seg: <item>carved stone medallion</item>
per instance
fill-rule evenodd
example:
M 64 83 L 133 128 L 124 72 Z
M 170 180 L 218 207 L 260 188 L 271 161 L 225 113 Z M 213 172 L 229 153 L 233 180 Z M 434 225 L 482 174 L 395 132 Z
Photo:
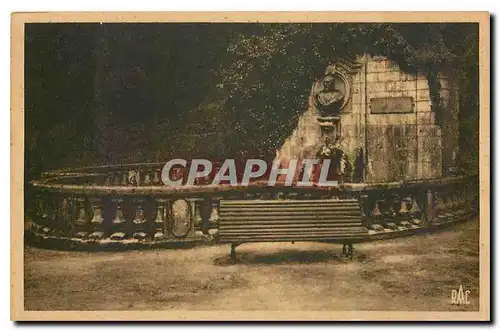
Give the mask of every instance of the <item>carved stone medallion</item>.
M 314 103 L 316 107 L 320 112 L 322 116 L 338 116 L 349 100 L 350 96 L 350 86 L 348 78 L 348 73 L 343 66 L 337 65 L 329 65 L 326 70 L 324 76 L 315 83 L 315 90 L 313 96 Z

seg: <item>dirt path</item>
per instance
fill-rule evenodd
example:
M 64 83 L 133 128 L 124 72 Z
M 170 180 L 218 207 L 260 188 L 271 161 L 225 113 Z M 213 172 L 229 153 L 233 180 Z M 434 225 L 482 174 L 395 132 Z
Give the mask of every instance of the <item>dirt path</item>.
M 200 247 L 189 249 L 116 252 L 62 252 L 25 247 L 25 307 L 29 310 L 161 310 L 352 310 L 478 310 L 479 268 L 478 221 L 473 220 L 438 233 L 355 245 L 355 261 L 345 262 L 338 257 L 342 246 L 318 243 L 264 243 L 246 244 L 238 247 L 238 263 L 231 264 L 228 257 L 229 245 Z M 471 291 L 469 306 L 450 305 L 450 292 L 460 286 Z

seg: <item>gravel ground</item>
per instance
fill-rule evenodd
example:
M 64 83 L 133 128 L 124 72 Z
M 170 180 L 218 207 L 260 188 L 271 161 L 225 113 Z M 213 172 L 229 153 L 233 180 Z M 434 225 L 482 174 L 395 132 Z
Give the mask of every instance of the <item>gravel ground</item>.
M 115 252 L 62 252 L 25 246 L 25 309 L 30 310 L 285 310 L 427 310 L 431 311 L 478 310 L 479 280 L 479 223 L 474 219 L 437 233 L 355 245 L 354 261 L 342 261 L 339 256 L 342 246 L 322 243 L 259 243 L 245 244 L 237 248 L 238 260 L 234 265 L 229 260 L 229 245 L 204 246 L 188 249 Z M 461 284 L 465 290 L 470 290 L 470 305 L 451 305 L 451 292 L 458 289 Z

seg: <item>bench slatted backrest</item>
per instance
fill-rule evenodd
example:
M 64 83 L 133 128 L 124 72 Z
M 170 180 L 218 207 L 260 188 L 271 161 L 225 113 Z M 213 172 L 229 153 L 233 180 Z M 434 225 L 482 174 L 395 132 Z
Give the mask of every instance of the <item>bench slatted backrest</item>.
M 337 239 L 347 239 L 367 234 L 367 229 L 362 226 L 360 205 L 356 199 L 330 199 L 328 200 L 221 200 L 219 214 L 219 241 L 232 243 L 278 241 L 307 241 Z

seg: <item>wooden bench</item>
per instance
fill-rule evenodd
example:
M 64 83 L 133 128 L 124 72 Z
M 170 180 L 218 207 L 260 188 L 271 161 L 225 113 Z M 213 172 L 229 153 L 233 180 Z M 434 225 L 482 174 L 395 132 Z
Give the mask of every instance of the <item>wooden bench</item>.
M 333 241 L 344 244 L 342 254 L 347 257 L 352 259 L 353 253 L 353 242 L 356 238 L 368 234 L 368 229 L 362 226 L 362 214 L 358 200 L 352 199 L 330 199 L 326 200 L 221 200 L 219 208 L 219 243 L 231 243 L 231 257 L 234 261 L 236 254 L 235 248 L 242 243 L 257 242 Z

